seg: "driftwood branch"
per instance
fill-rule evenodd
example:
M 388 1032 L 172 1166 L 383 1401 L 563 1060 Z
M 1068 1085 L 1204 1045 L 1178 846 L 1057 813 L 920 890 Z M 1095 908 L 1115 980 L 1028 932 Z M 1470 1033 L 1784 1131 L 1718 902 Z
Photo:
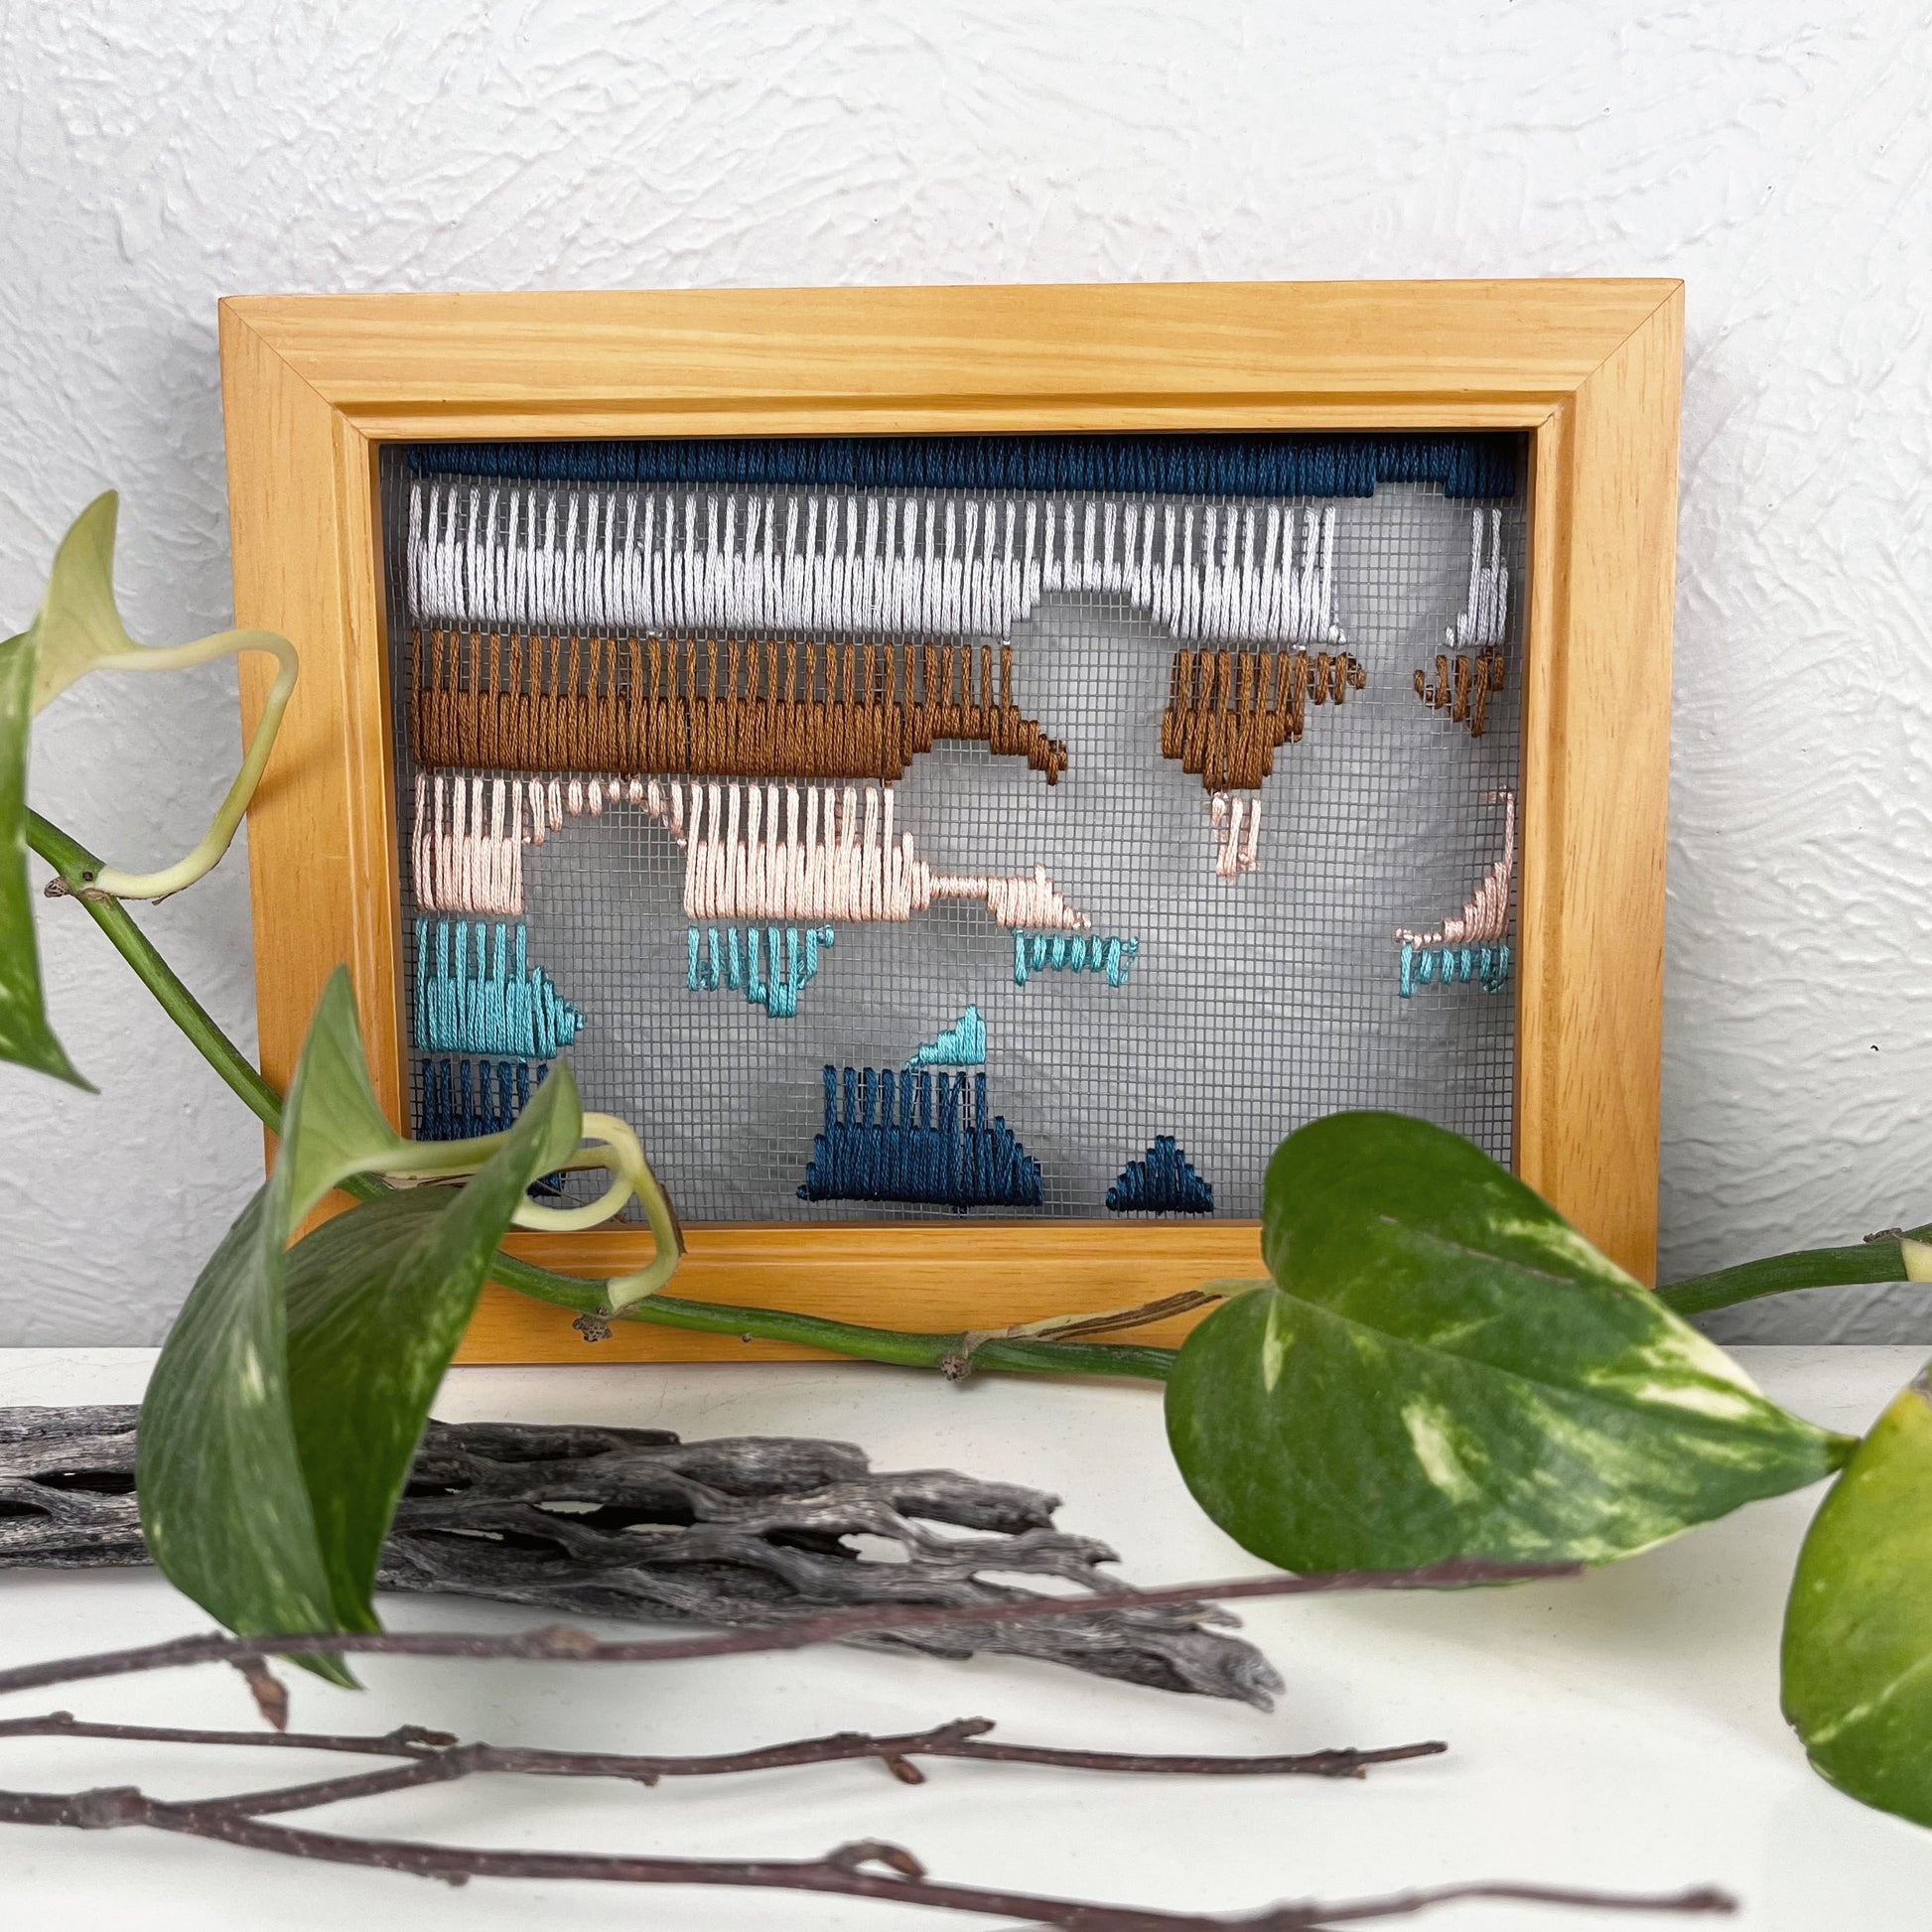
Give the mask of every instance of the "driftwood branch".
M 1055 1528 L 1056 1497 L 950 1471 L 876 1472 L 855 1447 L 811 1440 L 742 1439 L 685 1444 L 669 1433 L 616 1428 L 431 1424 L 382 1557 L 380 1587 L 516 1602 L 553 1615 L 758 1627 L 867 1604 L 997 1608 L 1033 1594 L 1003 1578 L 1029 1577 L 1093 1592 L 1112 1588 L 1110 1547 Z M 106 1567 L 146 1563 L 134 1487 L 134 1407 L 0 1410 L 0 1566 Z M 1120 1601 L 1109 1612 L 1036 1624 L 953 1621 L 948 1627 L 855 1630 L 849 1641 L 958 1656 L 1000 1650 L 1160 1689 L 1236 1699 L 1266 1709 L 1281 1681 L 1257 1648 L 1219 1627 L 1228 1619 L 1202 1605 Z M 896 1561 L 867 1555 L 861 1537 L 896 1545 Z
M 814 1861 L 725 1860 L 498 1850 L 341 1835 L 267 1822 L 279 1816 L 490 1772 L 623 1779 L 647 1785 L 667 1776 L 720 1775 L 854 1758 L 874 1758 L 903 1782 L 924 1782 L 915 1758 L 973 1757 L 1086 1770 L 1232 1775 L 1278 1772 L 1359 1777 L 1368 1765 L 1434 1753 L 1439 1743 L 1262 1758 L 1159 1756 L 993 1743 L 979 1719 L 890 1737 L 847 1733 L 705 1757 L 571 1752 L 462 1743 L 448 1734 L 408 1726 L 378 1737 L 278 1732 L 244 1733 L 83 1722 L 58 1713 L 0 1723 L 0 1738 L 58 1735 L 123 1740 L 319 1749 L 398 1758 L 393 1767 L 185 1802 L 162 1801 L 130 1785 L 68 1793 L 0 1790 L 0 1823 L 92 1830 L 144 1827 L 308 1860 L 364 1866 L 465 1884 L 473 1877 L 542 1878 L 829 1893 L 1013 1920 L 1074 1932 L 1305 1932 L 1408 1916 L 1456 1900 L 1504 1900 L 1651 1914 L 1731 1911 L 1732 1900 L 1708 1886 L 1669 1894 L 1626 1894 L 1486 1880 L 1334 1903 L 1297 1902 L 1232 1916 L 1121 1906 L 933 1880 L 905 1848 L 876 1839 L 847 1844 Z M 1551 1575 L 1549 1568 L 1461 1563 L 1394 1575 L 1260 1578 L 1075 1600 L 1031 1597 L 998 1605 L 849 1608 L 771 1628 L 642 1642 L 601 1643 L 582 1631 L 558 1627 L 511 1636 L 430 1633 L 196 1637 L 0 1672 L 0 1692 L 207 1661 L 253 1666 L 250 1685 L 270 1722 L 284 1722 L 285 1706 L 265 1657 L 315 1651 L 574 1661 L 651 1661 L 795 1648 L 811 1642 L 941 1627 L 950 1622 L 1044 1622 L 1126 1604 L 1199 1602 L 1213 1596 L 1310 1594 L 1340 1588 L 1445 1587 Z

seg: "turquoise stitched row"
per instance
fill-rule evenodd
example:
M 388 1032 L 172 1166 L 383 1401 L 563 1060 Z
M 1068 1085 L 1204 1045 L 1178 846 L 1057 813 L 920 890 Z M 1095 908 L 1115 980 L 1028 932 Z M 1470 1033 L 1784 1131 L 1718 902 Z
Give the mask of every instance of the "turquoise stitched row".
M 799 992 L 818 972 L 820 947 L 833 945 L 835 936 L 831 925 L 804 928 L 790 927 L 780 928 L 748 927 L 743 942 L 737 926 L 727 927 L 722 946 L 719 927 L 687 927 L 687 990 L 714 991 L 722 985 L 745 992 L 750 1003 L 761 1006 L 774 1018 L 795 1018 Z
M 977 1066 L 985 1064 L 987 1035 L 983 1019 L 976 1005 L 969 1005 L 955 1026 L 940 1032 L 934 1039 L 917 1047 L 907 1063 L 912 1066 Z
M 509 926 L 496 923 L 492 948 L 483 921 L 476 924 L 473 960 L 469 921 L 434 920 L 433 964 L 430 919 L 418 918 L 415 1017 L 416 1045 L 421 1050 L 549 1060 L 574 1042 L 583 1025 L 582 1013 L 561 997 L 540 969 L 526 966 L 526 929 L 520 922 L 514 926 L 513 957 Z
M 1452 947 L 1419 947 L 1406 942 L 1402 945 L 1399 970 L 1401 998 L 1411 998 L 1416 985 L 1466 983 L 1474 979 L 1489 993 L 1499 992 L 1507 981 L 1510 963 L 1510 949 L 1507 944 Z
M 1105 973 L 1109 985 L 1117 988 L 1125 982 L 1140 948 L 1138 938 L 1033 933 L 1017 928 L 1014 937 L 1014 982 L 1024 987 L 1031 973 L 1044 970 Z

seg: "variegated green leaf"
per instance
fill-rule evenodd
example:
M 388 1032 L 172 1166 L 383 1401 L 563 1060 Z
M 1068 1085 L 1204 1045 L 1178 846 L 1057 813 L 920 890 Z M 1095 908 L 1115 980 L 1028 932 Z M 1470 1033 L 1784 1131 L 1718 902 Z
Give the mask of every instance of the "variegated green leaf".
M 112 574 L 118 497 L 106 491 L 74 520 L 58 550 L 43 601 L 28 633 L 36 659 L 30 708 L 36 714 L 88 672 L 98 668 L 121 672 L 166 672 L 205 664 L 220 657 L 255 651 L 274 655 L 279 667 L 239 769 L 203 839 L 182 860 L 153 873 L 133 874 L 105 865 L 91 878 L 92 889 L 111 897 L 156 899 L 185 889 L 207 874 L 226 852 L 264 770 L 300 668 L 292 645 L 281 635 L 256 629 L 218 632 L 177 646 L 151 647 L 138 644 L 125 629 L 116 605 Z
M 26 845 L 26 781 L 36 642 L 32 631 L 0 642 L 0 1060 L 26 1066 L 91 1091 L 87 1082 L 76 1072 L 50 1025 L 46 1013 Z
M 118 502 L 115 491 L 98 496 L 72 523 L 58 550 L 35 627 L 39 656 L 32 705 L 35 714 L 100 662 L 140 649 L 121 622 L 113 594 L 112 569 Z
M 430 1405 L 475 1310 L 490 1262 L 529 1181 L 567 1158 L 577 1145 L 580 1115 L 570 1069 L 561 1063 L 541 1087 L 500 1151 L 460 1191 L 438 1186 L 395 1193 L 360 1205 L 310 1234 L 290 1253 L 287 1273 L 289 1389 L 296 1439 L 338 1618 L 345 1629 L 373 1627 L 371 1600 L 378 1555 L 420 1442 Z
M 569 1069 L 560 1065 L 469 1182 L 359 1204 L 289 1251 L 287 1240 L 306 1207 L 359 1167 L 381 1170 L 385 1152 L 362 1115 L 366 1082 L 346 980 L 339 975 L 320 1007 L 283 1111 L 284 1133 L 271 1176 L 202 1274 L 160 1355 L 141 1414 L 138 1485 L 143 1525 L 159 1568 L 228 1627 L 246 1633 L 371 1629 L 374 1560 L 443 1371 L 474 1306 L 490 1260 L 530 1182 L 576 1148 L 581 1114 Z M 335 1659 L 300 1660 L 341 1682 L 350 1681 Z
M 1274 1281 L 1238 1295 L 1194 1330 L 1181 1352 L 1166 1398 L 1171 1442 L 1187 1482 L 1209 1515 L 1253 1552 L 1296 1571 L 1416 1568 L 1460 1555 L 1515 1562 L 1608 1562 L 1751 1500 L 1821 1479 L 1850 1446 L 1775 1407 L 1728 1358 L 1590 1246 L 1530 1189 L 1460 1137 L 1399 1115 L 1333 1115 L 1291 1136 L 1271 1162 L 1264 1192 L 1263 1250 Z
M 137 1437 L 137 1491 L 144 1534 L 157 1565 L 182 1591 L 239 1634 L 339 1628 L 289 1409 L 284 1289 L 287 1185 L 280 1171 L 258 1191 L 203 1271 L 166 1340 L 145 1395 Z M 339 1684 L 353 1682 L 335 1659 L 303 1659 Z
M 279 1160 L 288 1173 L 290 1223 L 297 1226 L 344 1179 L 360 1173 L 390 1170 L 410 1147 L 389 1123 L 374 1097 L 362 1045 L 352 986 L 346 971 L 339 967 L 332 975 L 316 1008 L 286 1114 Z
M 1854 1798 L 1932 1826 L 1932 1383 L 1922 1370 L 1860 1444 L 1814 1519 L 1802 1549 L 1787 1608 L 1782 1647 L 1782 1704 L 1817 1769 Z
M 375 1099 L 363 1050 L 352 985 L 345 968 L 337 969 L 324 989 L 305 1044 L 298 1084 L 301 1106 L 289 1108 L 281 1152 L 289 1173 L 291 1223 L 297 1225 L 345 1179 L 360 1173 L 447 1175 L 467 1172 L 480 1165 L 502 1139 L 494 1135 L 477 1143 L 420 1142 L 405 1139 L 392 1127 Z M 575 1141 L 558 1155 L 559 1164 L 577 1151 Z

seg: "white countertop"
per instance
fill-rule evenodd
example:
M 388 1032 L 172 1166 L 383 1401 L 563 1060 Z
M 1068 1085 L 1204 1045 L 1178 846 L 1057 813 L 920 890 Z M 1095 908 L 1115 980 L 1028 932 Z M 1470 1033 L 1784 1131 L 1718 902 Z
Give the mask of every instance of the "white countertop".
M 716 1750 L 840 1728 L 906 1730 L 956 1716 L 990 1716 L 1012 1739 L 1117 1748 L 1254 1753 L 1446 1737 L 1449 1754 L 1349 1781 L 1154 1779 L 934 1761 L 924 1787 L 899 1786 L 872 1762 L 638 1788 L 492 1778 L 344 1806 L 289 1822 L 463 1843 L 735 1856 L 812 1856 L 860 1836 L 897 1840 L 922 1856 L 935 1877 L 1181 1909 L 1234 1911 L 1289 1897 L 1337 1898 L 1477 1876 L 1658 1890 L 1715 1881 L 1743 1899 L 1735 1925 L 1792 1932 L 1923 1928 L 1932 1891 L 1932 1834 L 1857 1806 L 1812 1775 L 1777 1711 L 1777 1644 L 1784 1590 L 1816 1491 L 1759 1505 L 1613 1569 L 1561 1585 L 1423 1596 L 1244 1604 L 1243 1622 L 1288 1680 L 1276 1714 L 1097 1682 L 1014 1659 L 950 1663 L 834 1650 L 641 1668 L 367 1660 L 361 1696 L 296 1680 L 294 1726 L 378 1731 L 408 1721 L 495 1741 L 637 1750 Z M 582 1420 L 672 1428 L 688 1438 L 752 1433 L 823 1435 L 861 1444 L 878 1467 L 950 1465 L 1061 1493 L 1061 1525 L 1112 1540 L 1137 1584 L 1225 1577 L 1260 1570 L 1195 1510 L 1168 1456 L 1156 1389 L 986 1378 L 962 1391 L 910 1372 L 859 1366 L 595 1367 L 457 1370 L 436 1408 L 447 1419 Z M 973 1922 L 852 1900 L 480 1880 L 465 1888 L 298 1862 L 133 1830 L 84 1834 L 0 1827 L 0 1921 L 10 1928 L 314 1932 L 355 1923 L 485 1932 L 541 1926 L 680 1932 L 756 1926 L 922 1928 Z M 108 1648 L 206 1628 L 208 1620 L 150 1573 L 0 1573 L 0 1664 Z M 69 1740 L 0 1740 L 0 1785 L 47 1790 L 121 1782 L 176 1796 L 263 1778 L 260 1755 Z M 1922 1361 L 1914 1347 L 1739 1349 L 1768 1392 L 1816 1422 L 1862 1430 Z M 101 1720 L 240 1726 L 256 1721 L 234 1673 L 205 1668 L 8 1699 L 4 1716 L 63 1707 Z M 0 1350 L 0 1405 L 137 1400 L 152 1350 Z M 1456 1932 L 1681 1922 L 1472 1903 L 1413 1921 Z M 390 1599 L 383 1613 L 400 1627 L 523 1627 L 527 1614 L 459 1600 Z M 277 1754 L 274 1782 L 324 1775 L 346 1761 Z

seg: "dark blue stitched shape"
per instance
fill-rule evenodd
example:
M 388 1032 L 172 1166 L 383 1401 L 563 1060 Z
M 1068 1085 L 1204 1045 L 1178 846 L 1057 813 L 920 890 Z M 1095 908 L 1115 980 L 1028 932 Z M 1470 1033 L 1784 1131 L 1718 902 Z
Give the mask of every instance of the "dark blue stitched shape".
M 1104 1199 L 1108 1210 L 1116 1212 L 1210 1213 L 1213 1208 L 1212 1184 L 1198 1173 L 1180 1150 L 1173 1136 L 1157 1136 L 1142 1160 L 1129 1160 Z
M 827 1067 L 823 1071 L 825 1101 L 823 1130 L 816 1138 L 799 1198 L 810 1200 L 845 1199 L 914 1202 L 955 1207 L 1040 1205 L 1041 1170 L 999 1116 L 988 1122 L 986 1074 L 972 1075 L 970 1111 L 964 1119 L 968 1076 L 936 1075 L 922 1072 Z
M 522 1061 L 444 1058 L 420 1062 L 421 1077 L 417 1095 L 415 1138 L 420 1141 L 466 1140 L 507 1131 L 529 1099 L 532 1086 L 530 1067 Z M 539 1065 L 535 1078 L 540 1084 L 547 1069 Z
M 591 442 L 412 445 L 409 462 L 417 474 L 610 483 L 1099 492 L 1129 494 L 1370 497 L 1379 483 L 1438 484 L 1449 498 L 1514 498 L 1518 487 L 1517 439 L 1503 434 L 1299 434 L 1065 436 L 1061 435 L 670 439 Z

